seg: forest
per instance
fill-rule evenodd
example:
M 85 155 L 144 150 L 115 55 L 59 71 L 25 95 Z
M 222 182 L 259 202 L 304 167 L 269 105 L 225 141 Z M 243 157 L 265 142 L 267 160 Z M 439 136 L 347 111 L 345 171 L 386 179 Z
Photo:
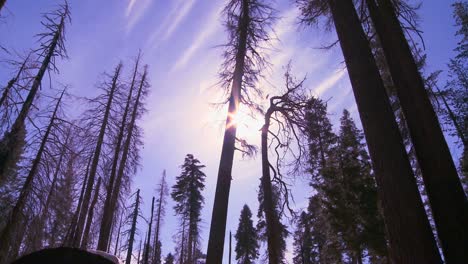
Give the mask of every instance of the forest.
M 0 223 L 0 263 L 43 263 L 36 258 L 45 252 L 91 256 L 128 264 L 213 264 L 228 263 L 313 264 L 468 263 L 468 1 L 358 0 L 263 0 L 169 1 L 131 0 L 114 2 L 57 0 L 38 1 L 0 0 Z M 439 18 L 423 16 L 426 5 L 437 14 L 436 6 L 444 6 L 449 12 L 429 30 L 424 21 Z M 435 38 L 453 44 L 445 50 L 430 48 Z

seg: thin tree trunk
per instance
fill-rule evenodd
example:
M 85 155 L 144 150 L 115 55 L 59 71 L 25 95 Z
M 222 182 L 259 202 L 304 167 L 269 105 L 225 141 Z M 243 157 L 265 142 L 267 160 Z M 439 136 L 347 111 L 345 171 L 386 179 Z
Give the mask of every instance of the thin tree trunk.
M 64 245 L 71 246 L 73 242 L 73 238 L 75 237 L 76 229 L 77 222 L 80 214 L 82 203 L 83 198 L 89 173 L 89 169 L 92 158 L 90 157 L 88 160 L 87 166 L 86 168 L 85 177 L 83 181 L 79 198 L 78 203 L 67 233 Z
M 414 175 L 411 168 L 393 112 L 377 67 L 355 9 L 352 0 L 328 0 L 336 29 L 347 67 L 373 165 L 380 196 L 382 200 L 383 210 L 390 246 L 390 255 L 395 263 L 441 263 L 441 259 L 418 191 Z
M 270 125 L 270 117 L 274 110 L 270 107 L 265 115 L 265 123 L 261 130 L 261 142 L 262 164 L 262 174 L 261 183 L 263 194 L 263 202 L 266 224 L 269 263 L 281 263 L 281 252 L 279 226 L 279 220 L 274 207 L 270 170 L 270 165 L 268 157 L 268 133 Z
M 137 264 L 141 263 L 140 262 L 141 253 L 142 247 L 142 242 L 140 239 L 140 242 L 138 254 Z
M 131 227 L 129 239 L 128 243 L 128 247 L 126 259 L 126 264 L 130 264 L 131 262 L 133 248 L 133 244 L 136 230 L 136 227 L 138 215 L 138 211 L 140 199 L 140 191 L 138 188 L 137 192 L 136 197 L 135 209 L 134 210 L 132 222 L 132 227 Z
M 65 89 L 61 94 L 58 100 L 49 123 L 47 127 L 44 135 L 35 158 L 34 159 L 30 170 L 21 190 L 15 206 L 14 206 L 10 215 L 6 221 L 5 225 L 2 232 L 0 236 L 0 264 L 2 264 L 6 262 L 9 249 L 10 245 L 13 244 L 12 237 L 17 233 L 18 225 L 23 217 L 22 213 L 27 201 L 29 195 L 31 191 L 33 182 L 40 164 L 50 133 L 54 124 L 59 107 L 65 91 Z
M 237 127 L 234 123 L 234 118 L 237 113 L 240 102 L 241 94 L 242 79 L 244 74 L 244 69 L 247 44 L 248 26 L 250 22 L 249 13 L 249 0 L 242 0 L 242 13 L 239 19 L 239 39 L 236 57 L 236 63 L 234 71 L 231 93 L 229 100 L 228 112 L 219 168 L 211 221 L 207 253 L 206 264 L 217 264 L 222 263 L 228 206 L 230 189 L 232 177 L 232 171 L 235 148 L 236 134 Z
M 154 250 L 153 250 L 156 254 L 157 246 L 158 248 L 159 236 L 160 226 L 161 222 L 162 212 L 162 208 L 164 196 L 165 180 L 166 173 L 164 169 L 163 174 L 163 178 L 161 182 L 158 206 L 155 231 L 154 244 Z M 159 257 L 154 254 L 153 259 L 153 264 L 160 264 L 160 259 L 158 263 L 156 261 L 156 257 Z
M 122 67 L 122 63 L 119 63 L 115 70 L 109 95 L 103 119 L 97 140 L 96 147 L 94 152 L 89 175 L 85 194 L 84 194 L 82 206 L 78 221 L 74 239 L 73 240 L 73 246 L 78 247 L 80 243 L 88 209 L 93 185 L 98 166 L 100 155 L 106 129 L 115 91 L 117 88 L 118 81 Z
M 154 209 L 155 197 L 152 198 L 152 203 L 151 212 L 150 221 L 148 229 L 148 235 L 146 245 L 145 244 L 146 251 L 144 251 L 144 253 L 143 264 L 148 264 L 149 257 L 149 253 L 151 248 L 151 236 L 153 217 Z
M 0 143 L 0 183 L 3 182 L 9 170 L 15 166 L 16 166 L 16 162 L 23 152 L 23 146 L 25 138 L 25 121 L 38 91 L 41 85 L 42 80 L 48 68 L 52 58 L 54 56 L 56 48 L 63 31 L 66 16 L 62 15 L 60 23 L 51 41 L 50 45 L 39 70 L 34 79 L 32 86 L 10 131 L 6 133 Z
M 124 212 L 122 212 L 120 219 L 119 227 L 118 230 L 117 235 L 116 242 L 114 250 L 114 255 L 117 255 L 118 248 L 120 239 L 120 235 L 123 222 L 124 214 Z
M 120 190 L 125 170 L 126 163 L 127 161 L 134 129 L 139 106 L 140 104 L 140 100 L 142 95 L 146 80 L 147 76 L 147 68 L 145 67 L 144 73 L 140 82 L 136 100 L 134 105 L 132 114 L 128 129 L 127 136 L 123 146 L 122 155 L 121 157 L 114 190 L 112 191 L 112 195 L 110 203 L 111 203 L 111 212 L 114 212 L 116 210 L 119 197 L 120 193 Z M 113 213 L 109 216 L 113 218 Z
M 232 234 L 230 230 L 229 235 L 229 264 L 231 264 L 232 252 Z
M 138 71 L 138 67 L 140 59 L 140 53 L 137 58 L 133 74 L 131 85 L 129 89 L 128 97 L 122 118 L 117 139 L 117 141 L 112 164 L 111 173 L 109 179 L 109 183 L 107 187 L 106 196 L 103 211 L 103 216 L 101 221 L 99 237 L 97 249 L 100 250 L 105 250 L 110 239 L 111 233 L 110 227 L 112 222 L 114 218 L 114 211 L 112 211 L 111 200 L 113 192 L 121 190 L 115 190 L 114 186 L 116 175 L 119 158 L 121 151 L 122 143 L 127 122 L 127 117 L 129 112 L 132 99 L 132 96 L 135 85 L 136 78 Z
M 184 218 L 183 224 L 182 237 L 181 242 L 180 261 L 179 259 L 180 263 L 180 264 L 184 264 L 184 250 L 185 234 L 185 220 Z
M 437 232 L 439 237 L 446 262 L 453 263 L 468 262 L 468 251 L 466 247 L 468 243 L 468 203 L 449 149 L 432 105 L 425 89 L 424 83 L 413 57 L 412 53 L 397 17 L 393 9 L 393 4 L 388 0 L 378 0 L 379 6 L 372 0 L 367 0 L 368 8 L 377 33 L 379 37 L 396 89 L 399 100 L 407 122 L 418 163 L 419 164 L 433 214 Z
M 18 71 L 16 76 L 9 81 L 6 87 L 5 87 L 1 97 L 0 98 L 0 108 L 2 107 L 8 97 L 13 86 L 14 86 L 21 76 L 21 75 L 25 68 L 30 56 L 30 54 L 29 54 L 22 64 L 19 70 Z M 1 2 L 2 0 L 0 0 L 0 10 L 1 8 Z
M 88 243 L 89 235 L 93 218 L 94 214 L 94 209 L 96 205 L 98 200 L 100 187 L 101 183 L 101 177 L 99 177 L 97 183 L 95 190 L 93 199 L 92 200 L 88 214 L 88 215 L 85 228 L 83 233 L 83 237 L 82 241 L 81 246 L 82 249 L 86 249 L 88 245 Z

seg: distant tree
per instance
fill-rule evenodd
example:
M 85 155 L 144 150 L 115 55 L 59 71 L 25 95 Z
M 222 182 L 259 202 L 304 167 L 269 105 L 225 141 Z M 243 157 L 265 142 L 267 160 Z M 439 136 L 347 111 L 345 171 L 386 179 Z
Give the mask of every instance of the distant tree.
M 310 219 L 306 212 L 301 212 L 301 213 L 297 222 L 297 226 L 293 236 L 294 238 L 293 246 L 294 250 L 293 264 L 311 264 L 315 262 L 314 254 L 313 241 Z
M 133 249 L 133 245 L 135 237 L 137 222 L 139 213 L 140 199 L 140 190 L 138 189 L 136 193 L 136 200 L 133 206 L 134 208 L 133 212 L 131 215 L 132 220 L 131 222 L 131 226 L 128 239 L 127 246 L 126 264 L 130 264 L 132 259 Z
M 170 253 L 169 252 L 165 259 L 164 264 L 173 264 L 175 263 L 174 256 Z
M 274 20 L 274 11 L 271 7 L 269 1 L 259 0 L 229 0 L 224 10 L 226 18 L 226 27 L 228 34 L 228 43 L 225 45 L 226 49 L 223 55 L 225 60 L 220 74 L 221 84 L 226 90 L 228 107 L 228 111 L 216 187 L 215 197 L 212 214 L 207 254 L 207 264 L 217 264 L 222 262 L 229 195 L 234 154 L 236 147 L 236 136 L 237 126 L 234 121 L 241 103 L 252 109 L 257 109 L 257 104 L 252 100 L 255 96 L 261 94 L 257 84 L 262 72 L 268 64 L 262 51 L 262 45 L 267 44 L 271 38 L 268 32 Z
M 153 251 L 154 253 L 152 263 L 155 264 L 161 264 L 161 247 L 162 247 L 160 239 L 160 229 L 162 225 L 165 214 L 165 208 L 167 201 L 168 192 L 168 188 L 166 180 L 166 171 L 164 170 L 161 180 L 157 188 L 157 193 L 158 197 L 157 202 L 156 223 L 155 228 L 155 234 L 153 242 Z
M 202 169 L 206 166 L 199 163 L 201 162 L 191 154 L 187 154 L 183 165 L 181 166 L 182 170 L 181 174 L 176 179 L 176 183 L 172 188 L 171 196 L 176 204 L 174 207 L 176 213 L 181 219 L 183 223 L 186 219 L 188 228 L 187 233 L 188 238 L 187 243 L 187 263 L 194 263 L 194 249 L 200 235 L 199 223 L 201 220 L 200 216 L 202 207 L 204 200 L 202 192 L 205 186 L 205 175 Z
M 389 0 L 366 0 L 370 15 L 383 49 L 402 109 L 405 115 L 416 156 L 422 175 L 434 218 L 435 224 L 446 261 L 468 261 L 468 254 L 462 245 L 468 243 L 468 228 L 465 224 L 468 220 L 468 207 L 467 200 L 449 149 L 443 134 L 417 65 L 399 20 L 393 3 Z M 447 203 L 453 205 L 448 207 Z
M 41 86 L 42 80 L 46 73 L 51 70 L 57 72 L 55 61 L 56 57 L 67 58 L 65 43 L 65 26 L 70 17 L 70 10 L 66 1 L 58 10 L 44 15 L 45 22 L 42 24 L 46 27 L 47 31 L 38 35 L 41 45 L 41 47 L 35 52 L 39 58 L 42 58 L 41 66 L 35 76 L 29 92 L 22 105 L 21 109 L 10 130 L 5 133 L 0 141 L 0 186 L 9 174 L 13 172 L 23 152 L 23 148 L 25 143 L 26 131 L 25 122 L 38 92 Z
M 145 248 L 143 256 L 143 260 L 142 263 L 144 264 L 148 264 L 150 258 L 153 258 L 150 256 L 152 251 L 151 238 L 152 227 L 154 216 L 154 211 L 155 197 L 152 198 L 151 212 L 149 220 L 149 222 L 147 234 L 146 243 L 144 246 Z
M 259 255 L 258 251 L 259 247 L 258 239 L 256 230 L 253 225 L 251 209 L 245 204 L 240 215 L 238 228 L 235 235 L 236 243 L 235 249 L 236 255 L 236 259 L 239 264 L 249 264 L 253 263 L 257 259 Z
M 24 216 L 23 215 L 27 201 L 33 190 L 34 179 L 36 178 L 46 146 L 50 140 L 49 135 L 54 127 L 59 109 L 65 90 L 61 94 L 57 101 L 48 124 L 41 140 L 39 148 L 32 162 L 31 167 L 24 182 L 19 195 L 13 208 L 9 216 L 7 217 L 6 222 L 0 235 L 0 264 L 7 263 L 10 252 L 10 247 L 14 242 L 13 238 L 16 234 Z
M 304 24 L 315 24 L 321 16 L 332 18 L 344 56 L 367 141 L 379 190 L 391 250 L 390 255 L 395 262 L 434 262 L 439 263 L 441 260 L 430 225 L 425 212 L 410 163 L 386 92 L 367 39 L 361 24 L 352 0 L 344 0 L 340 1 L 332 0 L 298 0 L 297 2 L 302 12 Z M 395 190 L 406 190 L 396 192 Z

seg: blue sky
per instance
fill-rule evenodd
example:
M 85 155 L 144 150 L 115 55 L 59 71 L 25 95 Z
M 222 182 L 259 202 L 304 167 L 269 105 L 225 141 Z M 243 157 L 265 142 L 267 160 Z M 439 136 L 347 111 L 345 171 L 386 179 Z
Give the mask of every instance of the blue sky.
M 221 59 L 221 48 L 214 47 L 226 41 L 220 12 L 226 0 L 80 0 L 70 1 L 73 22 L 67 28 L 67 47 L 70 59 L 59 63 L 60 74 L 52 76 L 54 81 L 70 85 L 72 94 L 92 96 L 98 93 L 95 86 L 102 72 L 111 70 L 122 59 L 128 72 L 133 57 L 142 49 L 145 63 L 150 64 L 151 93 L 147 101 L 148 112 L 139 124 L 144 128 L 144 148 L 142 152 L 142 167 L 134 178 L 133 189 L 140 188 L 145 202 L 144 209 L 145 215 L 149 214 L 150 201 L 163 170 L 167 169 L 168 183 L 172 185 L 186 154 L 191 153 L 207 166 L 205 170 L 207 177 L 205 195 L 206 201 L 202 216 L 202 249 L 206 248 L 222 139 L 222 132 L 226 109 L 215 109 L 209 104 L 220 100 L 219 89 L 215 86 Z M 264 74 L 268 78 L 259 85 L 270 94 L 281 89 L 283 70 L 288 61 L 292 60 L 294 73 L 299 77 L 307 76 L 306 86 L 314 94 L 328 101 L 332 120 L 336 123 L 343 109 L 348 108 L 359 124 L 353 96 L 339 47 L 327 51 L 315 49 L 323 45 L 332 43 L 336 38 L 333 32 L 328 32 L 315 28 L 300 28 L 297 24 L 297 10 L 290 0 L 276 0 L 275 5 L 281 18 L 274 27 L 279 40 L 274 42 L 275 50 L 267 53 L 274 66 Z M 428 57 L 427 71 L 444 70 L 456 44 L 454 21 L 452 19 L 451 1 L 426 0 L 419 13 Z M 21 53 L 37 44 L 33 35 L 42 31 L 40 14 L 53 9 L 61 1 L 49 0 L 7 0 L 5 16 L 0 23 L 0 44 Z M 227 231 L 235 232 L 241 207 L 246 202 L 255 213 L 257 209 L 256 192 L 261 171 L 259 158 L 244 161 L 238 153 L 235 158 L 227 227 Z M 169 202 L 167 213 L 162 233 L 163 255 L 174 250 L 172 235 L 179 224 L 172 210 L 173 203 Z M 304 208 L 311 192 L 305 177 L 294 180 L 293 192 L 297 209 Z M 239 128 L 239 135 L 247 138 L 253 143 L 259 143 L 261 121 L 247 120 Z M 1 71 L 0 82 L 4 84 L 8 77 L 7 72 Z M 440 86 L 444 83 L 446 72 L 442 72 Z M 452 144 L 452 152 L 457 153 L 456 147 Z

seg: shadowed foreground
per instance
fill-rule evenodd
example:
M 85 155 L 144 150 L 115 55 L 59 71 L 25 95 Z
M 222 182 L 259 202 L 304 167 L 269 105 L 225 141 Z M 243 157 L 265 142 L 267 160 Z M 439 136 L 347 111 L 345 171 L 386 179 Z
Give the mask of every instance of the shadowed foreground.
M 61 247 L 57 248 L 53 248 L 45 249 L 31 253 L 16 260 L 11 264 L 31 264 L 35 263 L 54 264 L 60 264 L 64 263 L 71 264 L 110 264 L 119 263 L 110 260 L 102 256 L 85 251 L 80 249 Z

